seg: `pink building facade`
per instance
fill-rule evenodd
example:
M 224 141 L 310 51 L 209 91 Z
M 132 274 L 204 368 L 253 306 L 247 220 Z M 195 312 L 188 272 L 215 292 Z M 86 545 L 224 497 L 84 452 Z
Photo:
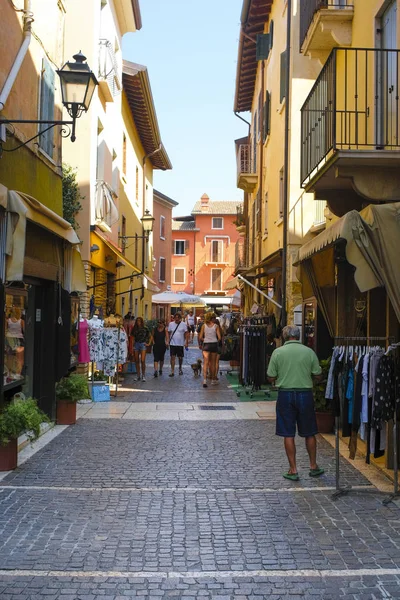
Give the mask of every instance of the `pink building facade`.
M 233 276 L 235 268 L 235 245 L 239 237 L 236 227 L 237 211 L 243 204 L 238 201 L 211 201 L 205 193 L 200 200 L 195 204 L 190 217 L 177 218 L 173 221 L 172 291 L 183 291 L 201 296 L 209 306 L 222 307 L 230 304 L 233 291 L 225 292 L 225 283 Z

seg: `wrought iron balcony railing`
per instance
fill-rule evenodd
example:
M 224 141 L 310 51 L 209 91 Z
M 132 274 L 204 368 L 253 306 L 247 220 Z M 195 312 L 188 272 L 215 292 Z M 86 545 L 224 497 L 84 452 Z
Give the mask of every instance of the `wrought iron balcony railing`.
M 253 166 L 251 158 L 251 148 L 250 144 L 243 144 L 239 146 L 239 150 L 237 156 L 237 172 L 238 176 L 241 174 L 250 174 L 254 173 Z
M 329 160 L 333 153 L 341 150 L 363 152 L 374 150 L 382 151 L 399 149 L 400 121 L 399 84 L 400 50 L 345 48 L 334 48 L 330 55 L 301 110 L 301 177 L 302 185 L 307 184 L 311 177 Z
M 340 9 L 346 7 L 354 6 L 354 0 L 300 0 L 300 48 L 301 48 L 307 36 L 308 31 L 313 20 L 315 13 L 322 9 Z

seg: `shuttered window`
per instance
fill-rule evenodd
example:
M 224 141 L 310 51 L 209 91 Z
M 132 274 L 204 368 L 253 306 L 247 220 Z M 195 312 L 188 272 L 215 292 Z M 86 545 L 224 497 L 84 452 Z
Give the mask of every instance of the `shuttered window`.
M 173 251 L 175 255 L 184 255 L 185 253 L 185 240 L 175 240 L 173 244 L 174 244 L 174 246 Z
M 50 63 L 47 58 L 44 58 L 42 65 L 42 73 L 40 85 L 40 120 L 47 121 L 54 121 L 54 99 L 55 73 Z M 51 128 L 40 136 L 39 137 L 39 146 L 48 156 L 53 157 L 54 137 L 54 128 Z M 41 125 L 38 131 L 45 131 L 50 125 Z
M 159 282 L 165 282 L 166 268 L 166 260 L 164 257 L 160 257 L 159 262 Z
M 253 173 L 256 173 L 257 167 L 257 140 L 258 118 L 258 113 L 256 110 L 254 114 L 253 129 L 253 138 L 252 151 Z
M 165 239 L 165 218 L 164 216 L 160 216 L 160 239 Z
M 212 240 L 211 245 L 211 262 L 217 263 L 223 261 L 223 241 L 221 240 Z
M 221 231 L 224 227 L 223 218 L 221 217 L 213 217 L 212 220 L 212 229 L 221 229 Z
M 211 289 L 214 291 L 221 291 L 222 289 L 222 269 L 212 269 L 211 272 Z
M 185 282 L 185 268 L 175 267 L 174 270 L 174 283 L 177 284 L 184 284 Z
M 280 56 L 280 102 L 282 103 L 283 100 L 286 96 L 286 82 L 287 60 L 287 54 L 285 50 Z
M 263 109 L 263 142 L 265 142 L 267 138 L 270 133 L 271 117 L 271 94 L 267 89 L 266 94 L 265 101 Z

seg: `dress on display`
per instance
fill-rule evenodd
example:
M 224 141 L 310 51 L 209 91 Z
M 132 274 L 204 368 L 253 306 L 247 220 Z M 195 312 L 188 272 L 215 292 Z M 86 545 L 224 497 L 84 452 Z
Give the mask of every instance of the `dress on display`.
M 128 339 L 125 330 L 122 328 L 112 328 L 103 328 L 103 340 L 104 348 L 103 371 L 105 375 L 112 376 L 114 375 L 117 364 L 123 364 L 127 361 Z
M 103 333 L 102 320 L 93 318 L 88 323 L 90 335 L 89 340 L 89 348 L 90 360 L 97 363 L 104 361 L 104 352 Z
M 80 363 L 87 363 L 91 360 L 90 358 L 89 347 L 87 337 L 89 327 L 88 323 L 86 319 L 79 322 L 79 328 L 78 351 L 78 359 Z

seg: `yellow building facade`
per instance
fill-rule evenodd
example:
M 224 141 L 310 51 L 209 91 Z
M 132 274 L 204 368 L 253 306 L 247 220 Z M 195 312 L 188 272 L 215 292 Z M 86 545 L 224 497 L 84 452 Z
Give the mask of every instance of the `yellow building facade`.
M 324 231 L 351 210 L 361 211 L 371 203 L 397 202 L 399 194 L 398 156 L 399 144 L 398 99 L 396 95 L 399 58 L 399 13 L 397 0 L 350 1 L 298 0 L 244 0 L 242 10 L 234 110 L 238 113 L 250 112 L 248 136 L 236 141 L 238 187 L 245 191 L 246 243 L 246 260 L 237 265 L 237 273 L 284 307 L 283 322 L 296 322 L 311 332 L 310 322 L 319 319 L 321 344 L 333 337 L 340 320 L 338 302 L 334 291 L 337 284 L 337 266 L 325 275 L 324 292 L 327 296 L 325 301 L 303 274 L 297 259 L 304 245 L 318 253 L 318 244 L 324 245 Z M 279 319 L 283 312 L 242 280 L 240 285 L 245 296 L 245 313 L 257 302 L 267 314 L 273 311 Z M 328 311 L 326 303 L 333 318 L 324 319 L 322 314 Z M 319 276 L 324 279 L 321 266 Z

